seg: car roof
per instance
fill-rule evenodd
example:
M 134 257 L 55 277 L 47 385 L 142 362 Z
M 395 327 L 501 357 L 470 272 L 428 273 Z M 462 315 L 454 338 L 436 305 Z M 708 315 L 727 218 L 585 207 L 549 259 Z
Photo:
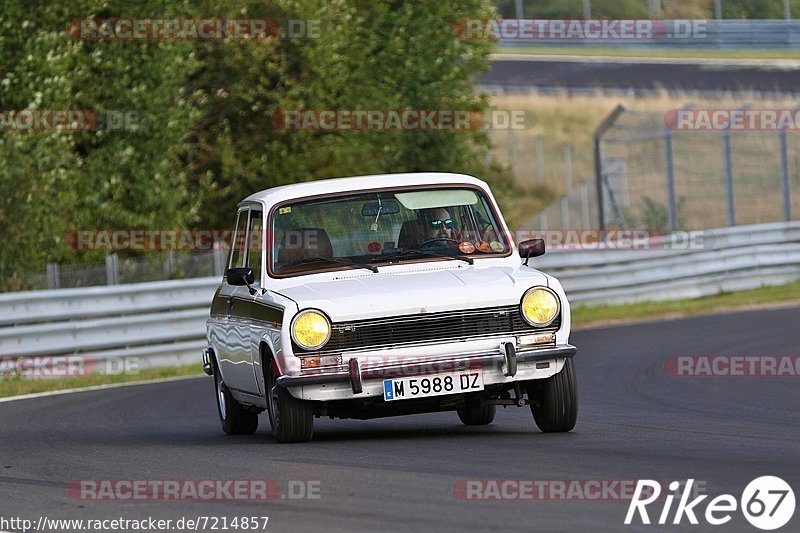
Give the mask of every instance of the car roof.
M 271 188 L 253 194 L 244 199 L 241 203 L 262 202 L 269 206 L 292 199 L 342 192 L 353 192 L 377 188 L 425 185 L 473 185 L 489 191 L 489 187 L 485 182 L 474 177 L 462 174 L 427 172 L 402 173 L 326 179 L 314 181 L 303 182 Z

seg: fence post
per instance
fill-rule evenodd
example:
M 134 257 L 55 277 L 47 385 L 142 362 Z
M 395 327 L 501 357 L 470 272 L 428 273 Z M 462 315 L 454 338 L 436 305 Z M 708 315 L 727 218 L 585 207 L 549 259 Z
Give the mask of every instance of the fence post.
M 672 132 L 668 129 L 665 133 L 664 141 L 665 145 L 665 160 L 667 184 L 668 212 L 670 231 L 674 233 L 678 228 L 678 218 L 675 185 L 673 152 L 672 137 Z
M 548 223 L 546 211 L 539 214 L 539 226 L 541 230 L 547 230 L 548 228 Z
M 580 193 L 581 213 L 581 217 L 582 229 L 588 229 L 590 225 L 589 203 L 588 194 L 588 183 L 581 183 L 579 187 Z
M 727 205 L 727 216 L 728 226 L 736 226 L 735 209 L 734 184 L 731 147 L 731 134 L 729 130 L 726 130 L 723 135 L 724 168 L 726 185 Z
M 162 263 L 163 269 L 164 278 L 169 280 L 174 273 L 176 269 L 176 259 L 174 250 L 168 250 L 166 261 Z
M 120 283 L 119 274 L 118 257 L 116 253 L 106 255 L 105 262 L 106 260 L 106 275 L 107 285 L 116 285 Z
M 571 145 L 565 143 L 563 146 L 564 167 L 565 175 L 565 191 L 568 195 L 572 191 L 573 187 L 572 163 L 571 152 Z
M 47 263 L 46 267 L 46 271 L 47 289 L 59 289 L 61 285 L 60 280 L 60 269 L 58 263 Z
M 619 104 L 604 120 L 594 133 L 593 138 L 594 155 L 595 177 L 597 192 L 598 218 L 598 228 L 601 232 L 605 230 L 605 214 L 604 209 L 603 186 L 604 178 L 603 180 L 602 158 L 601 145 L 602 137 L 605 133 L 616 121 L 619 116 L 625 111 L 625 107 Z
M 516 172 L 516 139 L 514 131 L 515 130 L 509 129 L 507 134 L 509 155 L 509 162 L 512 172 Z
M 784 217 L 787 222 L 792 221 L 791 206 L 791 201 L 790 178 L 788 156 L 787 129 L 783 129 L 780 133 L 781 170 L 782 175 L 783 203 Z
M 568 198 L 566 194 L 560 198 L 561 218 L 561 222 L 562 230 L 566 230 L 569 229 L 570 223 Z
M 214 270 L 216 276 L 221 276 L 225 274 L 225 261 L 226 257 L 223 248 L 223 241 L 215 241 L 213 245 Z
M 543 151 L 542 138 L 537 135 L 534 139 L 535 148 L 536 180 L 540 183 L 544 181 L 544 170 Z

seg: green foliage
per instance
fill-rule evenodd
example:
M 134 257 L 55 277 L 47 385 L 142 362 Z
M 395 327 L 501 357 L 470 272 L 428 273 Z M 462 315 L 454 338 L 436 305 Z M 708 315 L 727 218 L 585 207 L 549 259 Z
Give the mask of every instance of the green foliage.
M 201 194 L 201 204 L 194 210 L 198 224 L 230 225 L 230 206 L 250 192 L 285 183 L 349 175 L 424 170 L 481 173 L 488 140 L 484 133 L 404 131 L 354 132 L 284 131 L 272 126 L 273 117 L 282 111 L 327 110 L 464 109 L 484 112 L 489 107 L 486 98 L 474 92 L 475 75 L 487 68 L 491 42 L 459 40 L 452 27 L 460 18 L 493 16 L 490 7 L 483 0 L 426 2 L 379 2 L 328 0 L 277 1 L 270 8 L 287 18 L 318 20 L 322 23 L 319 38 L 282 40 L 253 47 L 250 43 L 202 43 L 199 52 L 203 67 L 190 88 L 203 115 L 193 133 L 190 181 Z M 264 13 L 248 1 L 232 8 L 256 17 Z
M 69 252 L 64 240 L 70 230 L 94 228 L 169 227 L 183 223 L 187 194 L 183 169 L 176 165 L 179 146 L 192 122 L 194 113 L 181 93 L 186 72 L 193 69 L 192 44 L 185 41 L 122 41 L 96 42 L 76 40 L 66 33 L 68 20 L 92 16 L 148 16 L 156 6 L 167 15 L 170 11 L 164 2 L 135 6 L 119 0 L 98 3 L 87 0 L 44 3 L 8 2 L 0 13 L 2 73 L 0 77 L 0 110 L 42 109 L 57 110 L 92 109 L 102 121 L 115 111 L 136 113 L 139 123 L 136 131 L 2 131 L 0 140 L 0 236 L 0 285 L 17 286 L 22 272 L 42 270 L 46 261 L 77 262 L 97 259 L 96 255 Z
M 664 235 L 670 233 L 671 229 L 669 223 L 669 214 L 667 206 L 647 196 L 642 197 L 642 204 L 639 217 L 631 217 L 638 227 L 645 228 L 658 235 Z M 679 230 L 684 224 L 681 214 L 682 208 L 685 202 L 685 197 L 680 197 L 677 202 L 677 207 L 678 218 L 677 225 Z
M 63 239 L 73 229 L 230 227 L 233 206 L 247 194 L 276 185 L 345 175 L 422 170 L 465 172 L 497 178 L 501 191 L 508 187 L 500 168 L 484 168 L 489 142 L 484 132 L 346 132 L 284 131 L 272 125 L 276 111 L 310 109 L 432 109 L 486 111 L 489 103 L 474 88 L 475 77 L 488 67 L 491 42 L 459 39 L 452 27 L 461 18 L 496 16 L 489 0 L 441 0 L 434 2 L 343 0 L 231 0 L 221 3 L 209 0 L 149 0 L 135 3 L 121 0 L 6 0 L 0 11 L 0 109 L 93 109 L 102 117 L 110 111 L 134 111 L 140 121 L 137 129 L 122 131 L 0 131 L 0 289 L 23 286 L 22 273 L 43 270 L 46 262 L 97 262 L 102 255 L 70 252 Z M 319 20 L 319 38 L 276 38 L 254 41 L 79 41 L 66 32 L 68 20 L 88 17 L 107 18 L 231 17 Z

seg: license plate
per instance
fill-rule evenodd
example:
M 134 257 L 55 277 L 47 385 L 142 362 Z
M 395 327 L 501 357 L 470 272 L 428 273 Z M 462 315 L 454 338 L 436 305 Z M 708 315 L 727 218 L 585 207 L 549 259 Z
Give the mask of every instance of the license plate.
M 384 400 L 389 401 L 454 394 L 484 390 L 482 371 L 463 372 L 401 378 L 387 379 L 383 381 L 384 389 Z

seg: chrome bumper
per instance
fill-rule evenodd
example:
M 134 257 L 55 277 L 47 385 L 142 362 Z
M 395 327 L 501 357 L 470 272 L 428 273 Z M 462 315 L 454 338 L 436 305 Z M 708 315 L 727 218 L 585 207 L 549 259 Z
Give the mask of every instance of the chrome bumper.
M 290 373 L 278 377 L 277 382 L 280 386 L 287 388 L 302 386 L 349 382 L 354 394 L 362 393 L 365 378 L 372 378 L 379 376 L 386 379 L 399 376 L 422 375 L 429 373 L 431 365 L 464 365 L 468 368 L 502 368 L 504 375 L 512 377 L 516 374 L 517 363 L 523 363 L 560 358 L 572 358 L 577 354 L 577 347 L 567 344 L 544 348 L 535 348 L 518 351 L 512 343 L 502 343 L 497 350 L 485 351 L 476 353 L 427 357 L 423 360 L 413 360 L 409 362 L 366 365 L 354 357 L 347 360 L 347 368 L 338 367 L 327 371 L 322 370 L 311 373 Z
M 213 374 L 213 365 L 211 364 L 209 350 L 207 349 L 203 349 L 202 352 L 203 370 L 207 375 L 212 376 Z

